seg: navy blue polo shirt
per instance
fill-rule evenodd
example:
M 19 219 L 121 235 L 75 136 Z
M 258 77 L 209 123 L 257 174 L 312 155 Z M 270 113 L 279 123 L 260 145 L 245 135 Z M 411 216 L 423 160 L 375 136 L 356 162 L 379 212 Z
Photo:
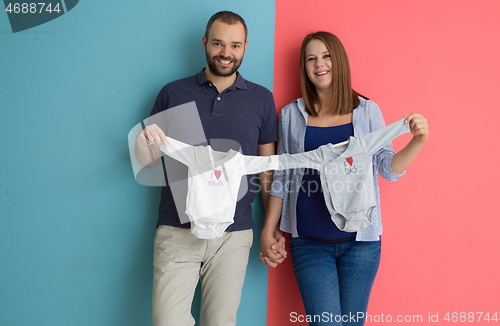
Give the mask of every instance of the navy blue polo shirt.
M 155 102 L 151 115 L 190 102 L 195 101 L 207 142 L 216 150 L 227 151 L 229 148 L 217 148 L 216 143 L 210 143 L 211 140 L 222 139 L 234 140 L 239 146 L 234 150 L 239 150 L 246 155 L 258 155 L 258 144 L 268 144 L 278 140 L 275 104 L 271 93 L 267 88 L 245 80 L 237 71 L 237 77 L 233 85 L 219 94 L 218 90 L 206 77 L 203 70 L 199 73 L 190 77 L 172 82 L 162 88 Z M 248 191 L 237 203 L 233 224 L 226 229 L 227 232 L 251 229 L 253 225 L 251 204 L 260 187 L 254 176 L 248 176 Z M 168 185 L 162 188 L 158 219 L 158 225 L 168 225 L 177 227 L 190 228 L 190 223 L 181 224 L 170 187 Z

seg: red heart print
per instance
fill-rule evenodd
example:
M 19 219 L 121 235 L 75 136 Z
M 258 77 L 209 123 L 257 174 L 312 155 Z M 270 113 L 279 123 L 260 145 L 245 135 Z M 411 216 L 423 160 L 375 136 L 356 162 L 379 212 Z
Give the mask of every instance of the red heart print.
M 346 159 L 347 162 L 351 167 L 353 163 L 353 158 L 351 157 L 349 157 L 347 158 Z
M 217 180 L 219 179 L 221 175 L 221 171 L 219 170 L 214 170 L 214 174 Z

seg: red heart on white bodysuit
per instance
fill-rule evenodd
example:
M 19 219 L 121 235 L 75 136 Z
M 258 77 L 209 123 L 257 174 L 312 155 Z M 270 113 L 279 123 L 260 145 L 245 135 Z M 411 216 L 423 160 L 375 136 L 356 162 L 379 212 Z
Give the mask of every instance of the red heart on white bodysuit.
M 221 175 L 221 171 L 219 170 L 214 170 L 214 174 L 217 180 L 219 179 Z
M 353 163 L 353 158 L 351 157 L 349 157 L 347 158 L 346 159 L 347 162 L 351 167 Z

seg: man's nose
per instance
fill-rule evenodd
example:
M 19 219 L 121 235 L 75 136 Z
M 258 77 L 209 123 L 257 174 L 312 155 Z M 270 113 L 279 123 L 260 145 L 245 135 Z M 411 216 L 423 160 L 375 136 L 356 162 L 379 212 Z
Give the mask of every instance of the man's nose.
M 224 46 L 221 48 L 220 55 L 224 57 L 228 57 L 230 52 L 230 50 L 228 46 Z

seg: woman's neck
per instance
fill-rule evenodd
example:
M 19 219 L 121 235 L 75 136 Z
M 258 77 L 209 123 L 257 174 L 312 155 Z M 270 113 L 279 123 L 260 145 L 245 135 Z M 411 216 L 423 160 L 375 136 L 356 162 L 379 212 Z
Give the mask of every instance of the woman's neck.
M 317 116 L 310 115 L 308 119 L 307 126 L 327 127 L 336 126 L 346 124 L 352 122 L 352 113 L 341 115 L 334 113 L 330 112 L 330 108 L 332 101 L 333 96 L 331 90 L 321 90 L 317 89 L 317 93 L 319 102 L 315 104 L 315 108 L 317 113 Z
M 324 90 L 316 89 L 317 95 L 318 95 L 319 103 L 317 103 L 316 111 L 318 115 L 322 114 L 326 114 L 326 112 L 330 110 L 329 109 L 331 105 L 333 96 L 331 90 Z

